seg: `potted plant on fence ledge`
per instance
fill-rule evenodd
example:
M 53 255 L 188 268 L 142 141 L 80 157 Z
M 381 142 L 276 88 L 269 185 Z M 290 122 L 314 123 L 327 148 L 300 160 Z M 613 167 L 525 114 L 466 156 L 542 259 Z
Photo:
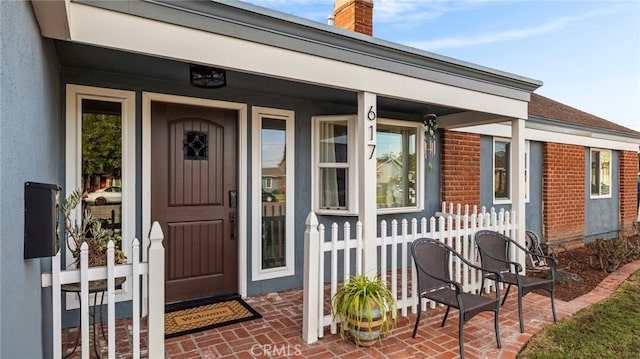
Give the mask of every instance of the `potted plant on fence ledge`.
M 64 224 L 66 235 L 66 246 L 72 254 L 74 259 L 70 266 L 75 265 L 80 266 L 80 249 L 83 242 L 86 242 L 89 250 L 88 255 L 89 267 L 102 266 L 106 266 L 107 254 L 107 246 L 109 241 L 113 241 L 115 250 L 114 257 L 115 264 L 121 264 L 125 262 L 126 257 L 120 247 L 122 239 L 120 235 L 116 234 L 113 230 L 104 228 L 101 221 L 93 216 L 90 210 L 85 210 L 81 217 L 80 223 L 73 220 L 72 213 L 77 206 L 81 205 L 84 194 L 83 190 L 77 189 L 66 197 L 63 204 L 61 205 L 60 210 L 64 218 Z
M 373 279 L 363 275 L 351 277 L 349 281 L 339 289 L 332 299 L 331 306 L 334 320 L 340 318 L 340 333 L 342 338 L 351 337 L 358 346 L 371 346 L 384 335 L 388 334 L 395 324 L 396 303 L 391 290 L 386 287 L 385 281 L 378 276 Z

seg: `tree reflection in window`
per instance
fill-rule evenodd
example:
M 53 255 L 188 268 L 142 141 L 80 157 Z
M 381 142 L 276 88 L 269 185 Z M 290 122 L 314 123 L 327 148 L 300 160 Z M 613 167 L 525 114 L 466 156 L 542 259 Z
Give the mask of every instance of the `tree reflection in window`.
M 380 123 L 377 128 L 377 139 L 378 143 L 376 173 L 377 179 L 376 200 L 377 208 L 399 208 L 416 206 L 417 201 L 416 172 L 417 165 L 416 146 L 417 130 L 415 126 L 409 127 Z
M 119 234 L 121 229 L 121 205 L 122 167 L 122 103 L 98 100 L 82 99 L 82 160 L 82 189 L 87 192 L 97 192 L 93 195 L 85 197 L 85 208 L 91 211 L 92 215 L 101 221 L 104 228 L 113 230 L 115 234 Z

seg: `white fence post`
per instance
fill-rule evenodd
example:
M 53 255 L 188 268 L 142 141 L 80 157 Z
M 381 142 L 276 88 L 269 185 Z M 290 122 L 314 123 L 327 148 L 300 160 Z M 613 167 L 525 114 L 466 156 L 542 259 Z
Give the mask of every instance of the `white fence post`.
M 56 256 L 52 258 L 52 273 L 51 277 L 52 281 L 52 313 L 53 335 L 53 354 L 55 359 L 61 358 L 62 356 L 61 315 L 61 294 L 60 271 L 61 254 L 59 249 Z
M 114 269 L 115 265 L 114 258 L 115 247 L 113 241 L 109 240 L 107 247 L 107 292 L 108 330 L 108 359 L 115 359 L 115 280 Z M 94 326 L 97 325 L 94 317 Z M 102 308 L 98 309 L 102 311 Z M 97 338 L 93 339 L 97 341 Z
M 320 308 L 317 300 L 319 292 L 319 287 L 324 284 L 319 282 L 319 277 L 317 271 L 319 264 L 319 259 L 322 254 L 320 248 L 320 242 L 318 230 L 318 220 L 314 212 L 310 212 L 306 220 L 306 227 L 304 239 L 304 272 L 303 291 L 304 295 L 303 300 L 303 319 L 302 336 L 304 341 L 308 344 L 315 343 L 318 339 L 318 332 L 319 328 L 318 317 L 318 311 L 324 309 Z
M 149 310 L 148 317 L 148 357 L 151 359 L 159 359 L 164 358 L 164 317 L 165 295 L 164 289 L 165 281 L 164 275 L 165 267 L 165 256 L 162 241 L 164 237 L 162 230 L 159 223 L 155 221 L 152 226 L 149 237 L 150 241 L 148 260 L 148 286 L 149 290 L 148 301 L 148 306 Z M 139 290 L 135 287 L 134 290 Z
M 82 343 L 87 345 L 82 345 L 81 349 L 82 359 L 89 359 L 89 352 L 90 348 L 89 341 L 89 283 L 88 275 L 89 277 L 88 266 L 88 244 L 84 241 L 80 248 L 80 282 L 81 294 L 80 292 L 81 300 L 80 310 L 81 318 L 81 323 L 86 323 L 80 327 L 81 333 Z
M 139 290 L 133 290 L 132 296 L 133 304 L 132 312 L 133 352 L 133 358 L 140 358 L 140 308 L 141 296 Z M 132 288 L 140 288 L 140 280 L 141 264 L 139 260 L 140 256 L 140 244 L 138 239 L 134 238 L 132 249 L 132 258 L 134 258 L 132 265 Z

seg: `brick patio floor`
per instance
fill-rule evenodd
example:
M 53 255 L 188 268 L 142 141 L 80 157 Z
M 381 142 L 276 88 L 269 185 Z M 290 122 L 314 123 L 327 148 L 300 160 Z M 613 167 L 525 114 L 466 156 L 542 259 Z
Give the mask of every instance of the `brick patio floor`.
M 326 327 L 325 336 L 309 346 L 301 340 L 302 310 L 302 293 L 300 289 L 246 298 L 246 302 L 262 314 L 263 318 L 165 340 L 165 357 L 172 359 L 223 358 L 441 358 L 459 358 L 457 312 L 453 309 L 444 328 L 439 326 L 444 312 L 443 308 L 429 309 L 423 314 L 416 338 L 411 338 L 415 317 L 411 314 L 405 318 L 399 316 L 395 330 L 382 341 L 369 348 L 356 347 L 353 343 L 342 341 L 338 335 L 331 335 Z M 523 306 L 526 333 L 519 333 L 516 296 L 512 293 L 500 312 L 500 329 L 502 349 L 496 347 L 492 313 L 482 313 L 464 325 L 465 358 L 514 358 L 532 335 L 553 321 L 548 297 L 532 293 L 524 297 Z M 556 301 L 556 309 L 559 320 L 607 297 L 631 274 L 640 269 L 640 260 L 626 265 L 610 275 L 594 290 L 570 302 Z M 129 322 L 119 321 L 116 328 L 118 358 L 131 359 L 129 347 L 131 335 Z M 65 331 L 66 342 L 75 338 L 75 330 Z M 80 357 L 75 352 L 72 358 Z

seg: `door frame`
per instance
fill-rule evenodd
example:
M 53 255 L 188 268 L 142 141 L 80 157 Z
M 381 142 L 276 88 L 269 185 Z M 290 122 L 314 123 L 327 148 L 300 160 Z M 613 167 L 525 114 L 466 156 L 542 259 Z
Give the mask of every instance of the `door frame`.
M 143 248 L 147 248 L 149 244 L 149 232 L 152 224 L 151 211 L 151 124 L 151 102 L 154 101 L 196 106 L 238 110 L 238 204 L 237 211 L 238 271 L 238 293 L 245 298 L 247 294 L 247 233 L 246 229 L 247 217 L 246 208 L 248 188 L 247 146 L 248 104 L 166 94 L 149 92 L 142 92 L 142 226 Z M 143 297 L 147 297 L 148 289 L 145 282 L 143 289 Z M 147 260 L 145 251 L 143 260 Z

